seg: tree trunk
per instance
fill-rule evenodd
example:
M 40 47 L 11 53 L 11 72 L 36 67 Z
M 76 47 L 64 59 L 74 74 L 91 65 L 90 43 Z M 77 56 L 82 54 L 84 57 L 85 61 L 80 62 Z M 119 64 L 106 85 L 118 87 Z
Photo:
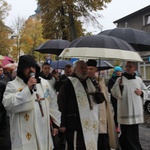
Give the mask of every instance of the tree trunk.
M 60 12 L 62 16 L 61 25 L 60 24 L 62 31 L 62 39 L 67 40 L 69 40 L 67 38 L 67 34 L 64 30 L 65 28 L 64 21 L 65 23 L 64 18 L 65 14 L 64 11 L 63 4 L 60 10 Z
M 76 39 L 76 31 L 75 27 L 74 18 L 72 12 L 69 12 L 69 17 L 70 27 L 71 41 L 75 39 Z

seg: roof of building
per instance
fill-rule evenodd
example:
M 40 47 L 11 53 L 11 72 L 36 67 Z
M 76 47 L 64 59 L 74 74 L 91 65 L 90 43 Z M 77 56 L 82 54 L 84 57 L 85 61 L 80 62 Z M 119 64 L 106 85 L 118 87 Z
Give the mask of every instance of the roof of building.
M 117 23 L 124 20 L 139 14 L 140 13 L 144 12 L 142 11 L 150 10 L 150 5 L 147 6 L 137 11 L 126 16 L 115 21 L 112 23 Z

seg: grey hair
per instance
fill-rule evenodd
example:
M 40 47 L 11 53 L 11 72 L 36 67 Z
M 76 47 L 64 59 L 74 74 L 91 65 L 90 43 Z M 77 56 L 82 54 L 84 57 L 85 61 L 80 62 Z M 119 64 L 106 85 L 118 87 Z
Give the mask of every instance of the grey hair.
M 85 62 L 84 60 L 80 60 L 76 61 L 73 65 L 73 71 L 77 68 L 80 63 L 82 62 L 86 63 Z

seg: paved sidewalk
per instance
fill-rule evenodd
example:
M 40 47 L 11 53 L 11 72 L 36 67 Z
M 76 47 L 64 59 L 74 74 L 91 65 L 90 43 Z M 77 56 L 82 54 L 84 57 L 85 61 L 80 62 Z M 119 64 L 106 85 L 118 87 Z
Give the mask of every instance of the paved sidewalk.
M 150 128 L 149 128 L 144 124 L 143 124 L 139 126 L 139 132 L 140 142 L 143 149 L 144 150 L 150 150 Z M 113 150 L 115 149 L 110 149 Z
M 139 126 L 139 128 L 140 140 L 143 150 L 150 150 L 150 128 L 149 128 L 145 125 L 143 124 Z

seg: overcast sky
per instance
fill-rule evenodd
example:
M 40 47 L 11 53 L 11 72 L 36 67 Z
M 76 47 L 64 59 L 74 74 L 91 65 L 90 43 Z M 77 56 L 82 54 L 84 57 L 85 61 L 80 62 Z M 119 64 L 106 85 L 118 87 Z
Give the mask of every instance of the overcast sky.
M 102 11 L 100 11 L 100 15 L 101 13 L 102 17 L 98 19 L 99 23 L 102 24 L 103 28 L 102 30 L 110 29 L 115 28 L 115 25 L 113 23 L 114 21 L 119 19 L 134 12 L 147 6 L 150 5 L 150 0 L 111 0 L 113 1 L 109 4 L 108 5 L 106 9 Z M 19 17 L 27 19 L 30 15 L 34 14 L 37 7 L 37 3 L 36 0 L 6 0 L 12 7 L 11 12 L 10 10 L 9 15 L 5 21 L 8 26 L 11 26 L 15 19 L 19 16 Z M 92 26 L 88 26 L 88 32 L 93 32 L 93 34 L 96 34 L 100 32 L 100 29 L 94 28 Z

